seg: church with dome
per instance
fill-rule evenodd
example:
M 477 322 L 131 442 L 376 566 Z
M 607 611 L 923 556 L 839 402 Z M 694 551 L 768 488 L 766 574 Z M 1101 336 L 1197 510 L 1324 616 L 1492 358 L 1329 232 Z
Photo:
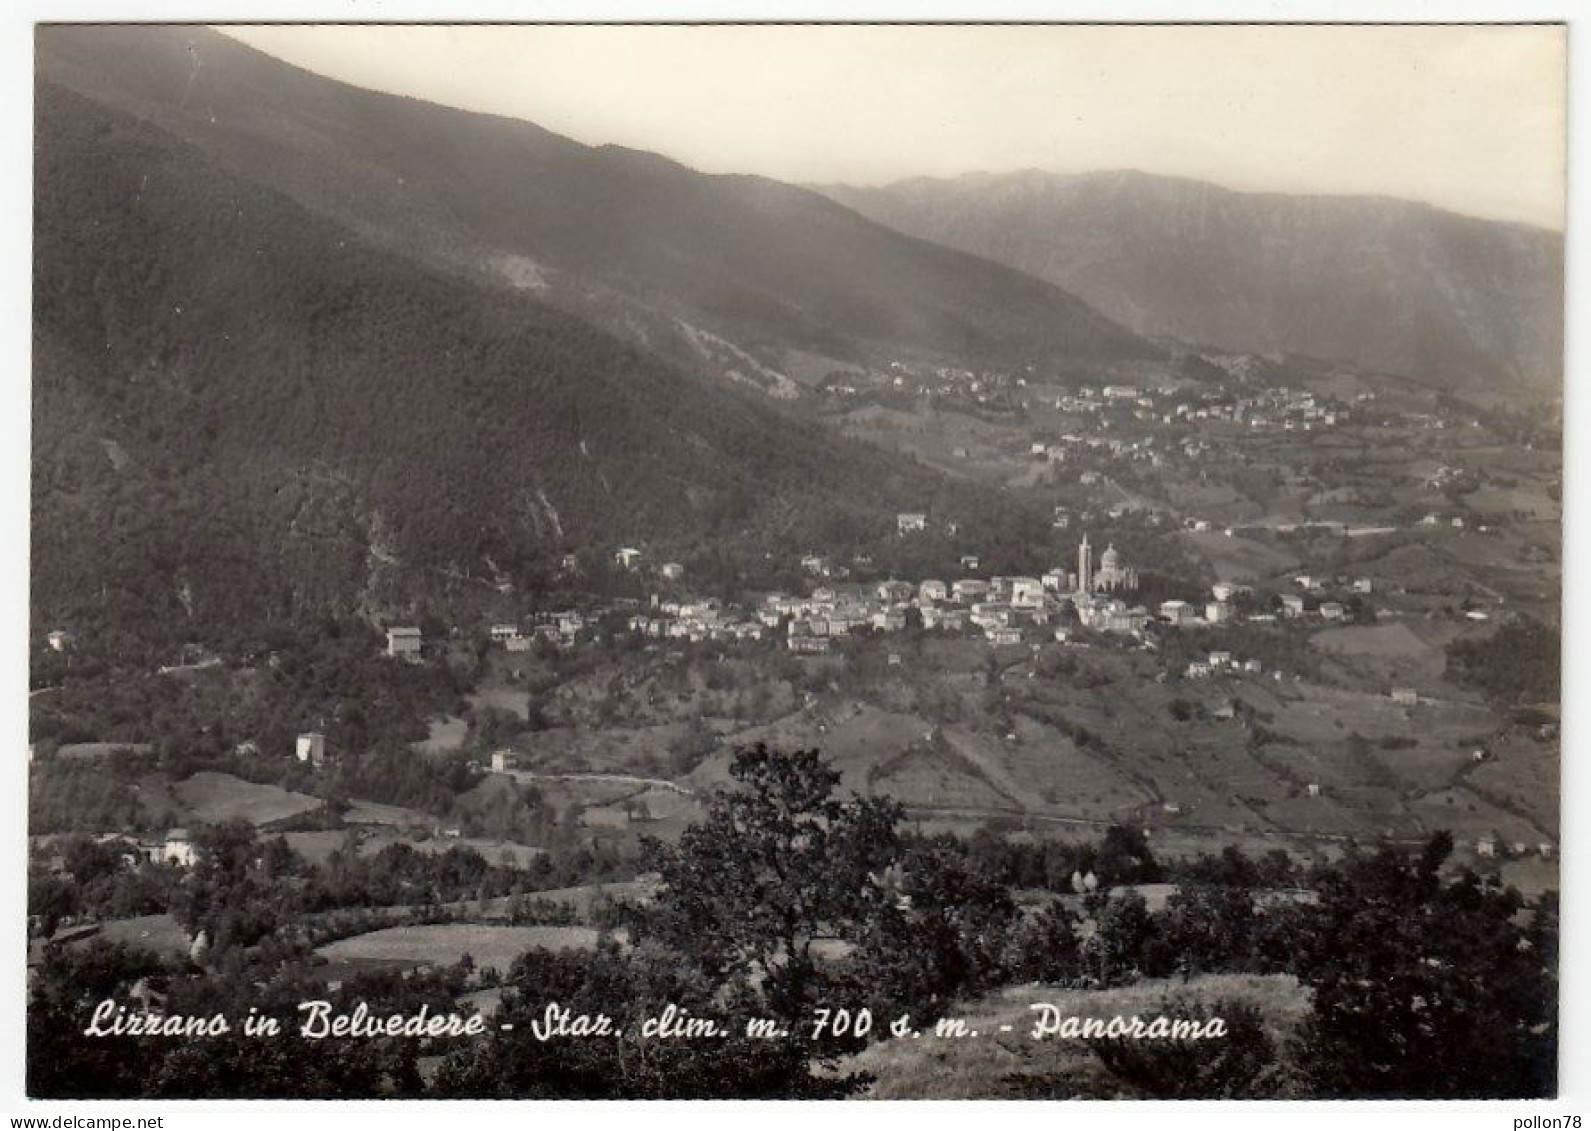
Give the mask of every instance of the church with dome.
M 1093 550 L 1085 533 L 1078 551 L 1078 568 L 1075 577 L 1075 593 L 1080 596 L 1134 592 L 1138 587 L 1138 574 L 1136 570 L 1123 564 L 1120 553 L 1110 544 L 1100 556 L 1096 564 L 1093 559 Z

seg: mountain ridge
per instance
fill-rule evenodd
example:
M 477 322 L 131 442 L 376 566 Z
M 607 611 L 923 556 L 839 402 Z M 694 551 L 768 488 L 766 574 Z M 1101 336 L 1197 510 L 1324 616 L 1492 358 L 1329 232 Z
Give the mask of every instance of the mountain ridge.
M 831 198 L 849 192 L 865 193 L 890 192 L 948 184 L 988 185 L 1006 181 L 1026 180 L 1036 182 L 1094 181 L 1153 182 L 1204 188 L 1241 197 L 1331 201 L 1336 200 L 1372 202 L 1429 210 L 1461 219 L 1522 229 L 1561 239 L 1564 232 L 1561 226 L 1463 211 L 1426 200 L 1389 193 L 1359 192 L 1309 192 L 1280 189 L 1240 187 L 1193 175 L 1154 172 L 1131 166 L 1112 166 L 1082 171 L 1062 172 L 1034 165 L 1005 171 L 976 169 L 952 175 L 913 174 L 874 184 L 828 181 L 802 182 L 802 186 Z
M 1058 287 L 994 262 L 894 231 L 810 190 L 748 175 L 704 175 L 661 155 L 614 146 L 587 146 L 530 122 L 463 111 L 342 84 L 280 62 L 206 28 L 41 28 L 37 56 L 42 77 L 160 124 L 242 175 L 406 254 L 471 272 L 495 254 L 523 255 L 557 272 L 553 297 L 579 305 L 590 286 L 625 295 L 645 320 L 682 316 L 772 360 L 790 347 L 851 360 L 914 353 L 977 364 L 1013 364 L 1057 355 L 1080 359 L 1157 356 L 1158 350 Z
M 1483 220 L 1398 198 L 1241 191 L 1201 181 L 1124 170 L 1067 175 L 1028 170 L 953 178 L 910 178 L 876 189 L 823 186 L 830 195 L 883 223 L 1001 261 L 1064 286 L 1139 333 L 1252 352 L 1284 351 L 1344 361 L 1460 389 L 1502 380 L 1527 391 L 1550 392 L 1562 378 L 1562 234 L 1516 222 Z

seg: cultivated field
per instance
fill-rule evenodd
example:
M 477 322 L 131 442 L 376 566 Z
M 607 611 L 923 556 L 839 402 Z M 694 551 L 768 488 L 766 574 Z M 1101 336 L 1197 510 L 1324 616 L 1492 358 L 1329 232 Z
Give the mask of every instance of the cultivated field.
M 501 686 L 486 685 L 469 696 L 471 704 L 477 708 L 492 708 L 509 711 L 524 719 L 528 717 L 530 695 L 525 690 Z
M 475 851 L 490 864 L 523 869 L 530 867 L 534 860 L 545 853 L 543 849 L 507 841 L 465 837 L 419 837 L 383 830 L 362 837 L 359 844 L 360 855 L 372 855 L 393 844 L 404 844 L 424 855 L 442 855 L 455 848 Z
M 436 924 L 386 928 L 330 943 L 316 951 L 330 962 L 384 966 L 451 965 L 468 953 L 478 966 L 507 971 L 517 956 L 531 949 L 566 950 L 590 950 L 596 945 L 598 930 L 580 926 L 514 926 L 479 924 Z
M 263 826 L 319 808 L 324 802 L 318 798 L 286 790 L 278 786 L 252 783 L 225 773 L 203 771 L 172 787 L 172 793 L 182 807 L 185 819 L 195 823 L 214 823 L 240 819 L 257 826 Z
M 1208 561 L 1220 580 L 1236 583 L 1250 583 L 1290 571 L 1300 564 L 1299 559 L 1284 549 L 1240 536 L 1227 537 L 1222 532 L 1184 533 L 1183 538 L 1197 555 Z
M 435 818 L 419 810 L 351 798 L 350 806 L 343 814 L 344 823 L 350 825 L 386 825 L 398 827 L 429 827 L 435 824 Z
M 414 748 L 425 754 L 434 756 L 449 753 L 461 748 L 468 734 L 468 725 L 466 720 L 452 716 L 428 721 L 429 733 L 426 739 L 416 744 Z
M 85 936 L 85 940 L 96 937 L 111 942 L 151 951 L 166 958 L 187 958 L 192 941 L 181 926 L 168 914 L 155 914 L 124 919 L 109 920 L 101 923 L 95 935 Z
M 59 747 L 58 756 L 65 759 L 90 760 L 106 758 L 118 751 L 125 750 L 137 753 L 146 753 L 154 748 L 148 743 L 82 742 L 64 744 Z

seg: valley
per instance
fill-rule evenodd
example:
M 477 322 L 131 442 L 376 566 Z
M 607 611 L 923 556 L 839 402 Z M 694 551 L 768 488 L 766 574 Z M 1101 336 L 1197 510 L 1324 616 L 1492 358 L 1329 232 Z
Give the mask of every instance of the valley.
M 1481 1001 L 1455 1039 L 1477 1096 L 1541 1086 L 1559 891 L 1563 419 L 1561 236 L 1379 198 L 1288 198 L 1134 174 L 973 176 L 860 189 L 699 172 L 659 154 L 574 140 L 526 122 L 358 88 L 299 70 L 209 28 L 144 25 L 41 29 L 36 73 L 27 845 L 30 1009 L 61 1024 L 30 1039 L 30 1067 L 71 1091 L 72 1008 L 108 989 L 195 1015 L 245 988 L 278 1010 L 308 995 L 519 1018 L 467 1053 L 420 1041 L 293 1061 L 228 1051 L 250 1095 L 515 1096 L 1003 1096 L 1340 1094 L 1359 1078 L 1317 1003 L 1397 964 L 1418 1000 Z M 988 1041 L 964 1061 L 876 1040 L 824 1044 L 526 1049 L 524 1031 L 546 1003 L 681 1002 L 795 1017 L 827 988 L 859 1007 L 999 1022 L 1049 1000 L 1079 1011 L 1236 1008 L 1245 1023 L 1233 1082 L 1103 1049 Z M 158 1070 L 106 1053 L 104 1094 L 209 1095 L 209 1065 L 164 1049 Z M 1384 1089 L 1407 1095 L 1433 1071 L 1421 1061 Z M 1423 1012 L 1399 1049 L 1432 1044 Z M 1514 1060 L 1488 1060 L 1495 1027 Z

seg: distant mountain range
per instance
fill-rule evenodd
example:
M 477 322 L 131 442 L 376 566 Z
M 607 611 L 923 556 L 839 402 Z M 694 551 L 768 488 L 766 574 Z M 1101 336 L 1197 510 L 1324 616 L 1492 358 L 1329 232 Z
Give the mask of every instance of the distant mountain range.
M 201 27 L 44 28 L 36 41 L 40 77 L 160 125 L 248 180 L 279 190 L 303 206 L 386 246 L 453 269 L 486 275 L 570 306 L 660 353 L 757 351 L 741 361 L 741 375 L 767 386 L 778 381 L 756 372 L 756 359 L 776 361 L 788 347 L 846 360 L 905 353 L 975 364 L 1064 356 L 1080 360 L 1153 355 L 1154 348 L 1055 286 L 1001 265 L 897 233 L 811 191 L 752 176 L 706 176 L 653 153 L 581 144 L 527 122 L 472 113 L 360 89 L 304 72 Z
M 1029 171 L 901 181 L 881 188 L 822 187 L 832 199 L 903 232 L 998 261 L 1065 288 L 1136 332 L 1243 351 L 1282 351 L 1343 360 L 1453 389 L 1498 384 L 1554 392 L 1562 381 L 1563 241 L 1559 233 L 1456 215 L 1426 205 L 1384 198 L 1236 192 L 1203 182 L 1127 172 L 1066 175 Z

